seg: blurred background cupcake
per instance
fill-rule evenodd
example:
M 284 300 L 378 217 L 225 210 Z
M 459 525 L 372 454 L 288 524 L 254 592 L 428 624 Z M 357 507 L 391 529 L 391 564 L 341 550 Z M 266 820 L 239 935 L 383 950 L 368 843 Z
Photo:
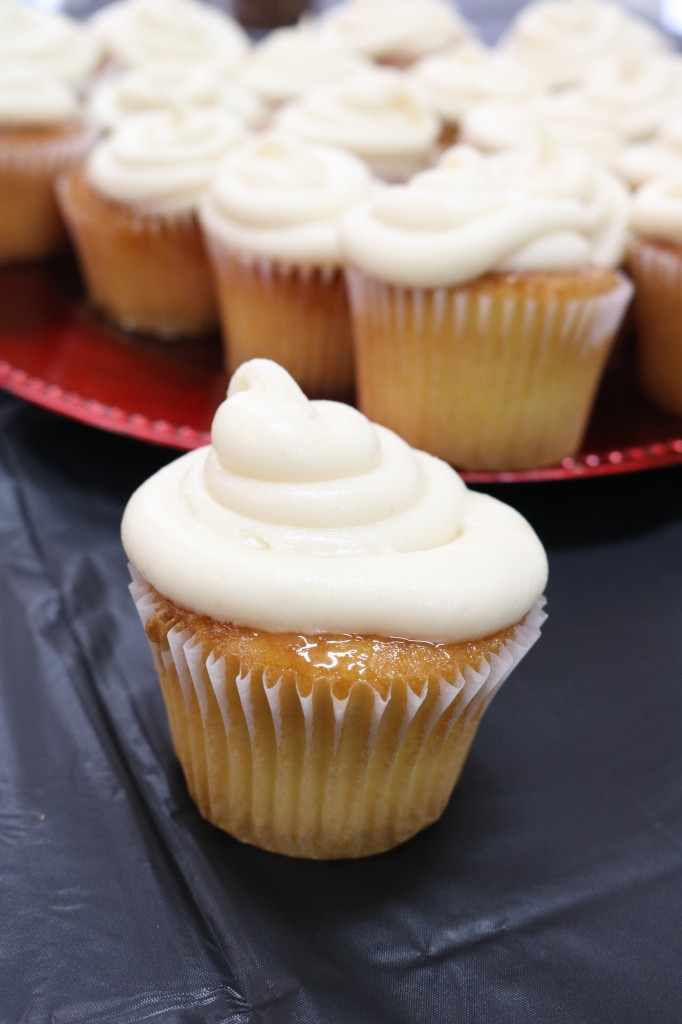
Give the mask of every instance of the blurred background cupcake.
M 311 397 L 352 396 L 354 378 L 350 321 L 339 237 L 339 222 L 344 213 L 371 193 L 372 179 L 364 164 L 350 154 L 303 141 L 283 133 L 269 133 L 250 140 L 223 164 L 202 206 L 201 215 L 214 270 L 226 348 L 226 368 L 231 374 L 243 361 L 259 356 L 278 360 Z
M 197 216 L 198 205 L 222 159 L 244 138 L 243 124 L 223 111 L 210 108 L 186 108 L 139 115 L 126 120 L 94 148 L 88 160 L 60 183 L 59 198 L 77 251 L 91 301 L 122 327 L 164 336 L 201 333 L 216 327 L 218 316 L 212 279 Z

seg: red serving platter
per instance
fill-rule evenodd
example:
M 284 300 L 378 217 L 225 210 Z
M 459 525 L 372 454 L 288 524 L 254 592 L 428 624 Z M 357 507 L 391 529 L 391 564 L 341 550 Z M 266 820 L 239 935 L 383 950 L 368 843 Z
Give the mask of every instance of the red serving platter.
M 0 385 L 21 397 L 53 411 L 103 429 L 184 450 L 207 444 L 213 413 L 226 394 L 227 378 L 222 369 L 219 337 L 196 340 L 161 341 L 132 336 L 109 325 L 86 307 L 75 266 L 67 260 L 31 267 L 11 267 L 0 269 Z M 659 412 L 640 397 L 634 383 L 629 347 L 624 343 L 606 374 L 581 453 L 554 466 L 530 471 L 461 473 L 466 480 L 479 483 L 563 480 L 634 471 L 682 463 L 682 419 Z

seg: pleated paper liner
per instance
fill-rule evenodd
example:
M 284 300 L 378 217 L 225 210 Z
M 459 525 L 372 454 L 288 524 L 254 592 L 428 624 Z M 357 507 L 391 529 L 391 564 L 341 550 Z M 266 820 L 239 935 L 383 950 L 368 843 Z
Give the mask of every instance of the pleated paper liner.
M 408 289 L 392 286 L 351 270 L 348 275 L 355 339 L 358 406 L 369 418 L 394 430 L 412 444 L 467 470 L 522 470 L 550 465 L 578 452 L 605 365 L 632 294 L 632 286 L 623 275 L 601 270 L 570 275 L 490 275 L 478 282 L 449 289 Z
M 168 216 L 145 215 L 128 206 L 99 195 L 89 184 L 81 168 L 59 181 L 58 198 L 77 252 L 91 302 L 124 329 L 151 333 L 161 338 L 200 335 L 212 330 L 218 325 L 218 310 L 209 263 L 197 217 L 193 213 Z
M 226 370 L 230 375 L 245 361 L 257 357 L 270 358 L 284 367 L 309 397 L 318 398 L 349 399 L 353 395 L 354 375 L 350 313 L 343 271 L 336 267 L 299 265 L 228 252 L 217 240 L 209 240 L 209 244 L 223 326 Z
M 236 838 L 274 852 L 316 859 L 351 858 L 377 853 L 397 845 L 439 818 L 459 775 L 482 714 L 505 679 L 538 638 L 545 616 L 541 599 L 494 654 L 480 656 L 451 683 L 430 674 L 418 690 L 403 679 L 393 680 L 384 697 L 362 679 L 352 684 L 344 698 L 336 696 L 329 681 L 319 678 L 306 688 L 294 672 L 271 673 L 266 666 L 244 672 L 237 656 L 218 656 L 194 637 L 192 631 L 172 627 L 162 642 L 150 642 L 167 709 L 176 753 L 183 767 L 189 790 L 203 816 Z M 143 625 L 156 613 L 155 593 L 131 566 L 131 591 Z
M 635 312 L 637 323 L 637 372 L 642 389 L 651 401 L 666 411 L 682 417 L 682 247 L 645 240 L 635 240 L 631 246 L 628 263 L 636 287 Z

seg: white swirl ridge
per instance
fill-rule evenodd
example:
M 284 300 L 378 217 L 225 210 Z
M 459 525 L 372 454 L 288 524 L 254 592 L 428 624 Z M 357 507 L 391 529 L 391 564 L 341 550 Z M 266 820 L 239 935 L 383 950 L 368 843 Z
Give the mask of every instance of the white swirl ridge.
M 208 235 L 218 239 L 228 247 L 243 254 L 302 264 L 337 266 L 341 263 L 339 223 L 344 212 L 370 195 L 373 185 L 371 175 L 364 164 L 348 152 L 308 143 L 282 132 L 270 132 L 249 140 L 223 163 L 201 208 L 201 218 Z
M 675 245 L 682 245 L 682 165 L 676 173 L 652 179 L 642 186 L 632 197 L 630 215 L 630 225 L 637 234 L 653 239 L 669 242 Z
M 536 536 L 523 518 L 499 501 L 468 491 L 455 471 L 441 461 L 410 447 L 391 432 L 370 422 L 356 410 L 330 401 L 309 402 L 285 371 L 267 360 L 254 360 L 238 369 L 214 421 L 211 447 L 192 452 L 161 470 L 134 494 L 123 517 L 122 538 L 128 557 L 149 583 L 179 605 L 215 619 L 273 631 L 361 633 L 445 642 L 480 638 L 520 621 L 543 592 L 547 574 L 546 557 Z
M 187 214 L 195 211 L 202 196 L 221 162 L 245 135 L 241 122 L 222 111 L 209 108 L 141 114 L 124 121 L 111 135 L 94 148 L 86 165 L 88 178 L 97 191 L 115 201 L 131 204 L 144 213 L 155 215 Z
M 424 166 L 437 139 L 440 129 L 440 121 L 403 74 L 387 69 L 372 69 L 337 84 L 320 88 L 279 111 L 276 121 L 281 128 L 309 141 L 345 148 L 365 161 L 377 176 L 393 180 L 406 180 Z
M 125 66 L 137 66 L 160 61 L 179 64 L 202 62 L 218 64 L 225 69 L 235 70 L 243 63 L 250 46 L 247 36 L 238 24 L 229 16 L 196 0 L 119 0 L 100 11 L 90 19 L 90 25 L 108 54 L 118 63 Z
M 243 72 L 242 81 L 268 105 L 274 107 L 298 98 L 312 88 L 345 79 L 363 69 L 367 63 L 360 55 L 329 38 L 315 29 L 312 24 L 304 21 L 297 26 L 274 31 L 255 47 Z
M 101 48 L 91 33 L 80 24 L 64 16 L 40 11 L 7 0 L 0 4 L 0 68 L 13 63 L 20 63 L 31 70 L 37 76 L 45 75 L 73 85 L 79 85 L 94 72 L 101 58 Z
M 585 79 L 582 88 L 586 104 L 603 113 L 614 123 L 625 142 L 635 142 L 653 135 L 663 126 L 670 116 L 680 109 L 680 95 L 682 91 L 682 59 L 671 54 L 637 54 L 619 55 L 609 60 L 601 59 Z
M 81 109 L 74 89 L 61 80 L 44 76 L 37 76 L 33 70 L 25 65 L 8 63 L 0 65 L 0 125 L 9 126 L 48 126 L 81 119 Z
M 323 29 L 329 36 L 354 49 L 366 57 L 379 61 L 410 62 L 430 52 L 442 49 L 472 37 L 472 30 L 452 5 L 441 0 L 403 0 L 398 6 L 390 0 L 347 0 L 324 16 L 322 24 Z
M 631 187 L 637 187 L 654 178 L 682 173 L 682 117 L 679 113 L 663 125 L 654 139 L 633 144 L 625 148 L 621 154 L 617 166 L 618 172 Z

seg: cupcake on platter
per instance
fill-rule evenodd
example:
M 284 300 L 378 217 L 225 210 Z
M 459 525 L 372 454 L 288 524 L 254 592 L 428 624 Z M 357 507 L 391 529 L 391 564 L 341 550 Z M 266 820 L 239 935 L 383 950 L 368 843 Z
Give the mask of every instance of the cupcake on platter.
M 165 336 L 199 334 L 217 326 L 217 307 L 210 270 L 197 216 L 198 205 L 219 165 L 244 136 L 243 125 L 224 111 L 206 107 L 137 115 L 125 121 L 95 147 L 86 162 L 60 182 L 59 199 L 78 253 L 92 303 L 124 328 Z
M 81 161 L 94 140 L 95 132 L 87 123 L 73 87 L 45 74 L 38 76 L 29 63 L 0 63 L 0 263 L 39 259 L 57 253 L 67 238 L 57 204 L 54 188 L 57 177 Z
M 276 125 L 306 141 L 343 148 L 363 160 L 377 177 L 394 182 L 408 180 L 413 174 L 429 165 L 441 130 L 440 120 L 416 89 L 401 73 L 388 69 L 373 69 L 357 74 L 342 82 L 316 89 L 282 108 L 276 115 Z
M 437 819 L 443 812 L 482 715 L 501 683 L 538 637 L 547 566 L 542 546 L 526 521 L 507 506 L 485 495 L 469 492 L 453 470 L 365 419 L 356 409 L 331 402 L 310 402 L 277 364 L 258 359 L 239 368 L 213 422 L 212 443 L 169 464 L 139 488 L 126 507 L 121 533 L 134 578 L 132 591 L 151 646 L 167 708 L 173 742 L 191 794 L 203 816 L 238 839 L 278 853 L 319 859 L 359 857 L 389 849 Z
M 627 192 L 617 179 L 582 155 L 546 146 L 519 157 L 487 159 L 468 149 L 450 151 L 441 169 L 421 174 L 408 186 L 389 187 L 346 216 L 342 225 L 342 242 L 348 263 L 359 406 L 369 417 L 401 433 L 410 443 L 470 470 L 513 470 L 539 468 L 575 454 L 580 445 L 601 375 L 631 295 L 631 286 L 618 271 L 626 240 Z
M 309 395 L 317 397 L 348 397 L 353 389 L 352 339 L 339 236 L 339 221 L 348 209 L 368 197 L 373 187 L 371 175 L 362 162 L 344 151 L 305 142 L 283 133 L 267 133 L 249 140 L 224 163 L 202 205 L 201 219 L 211 255 L 226 344 L 226 367 L 230 373 L 254 355 L 277 359 Z
M 634 236 L 630 246 L 628 265 L 636 287 L 635 317 L 637 322 L 637 366 L 639 382 L 648 398 L 666 411 L 682 416 L 682 263 L 682 165 L 676 174 L 652 179 L 641 187 L 634 195 L 631 208 L 631 224 Z

